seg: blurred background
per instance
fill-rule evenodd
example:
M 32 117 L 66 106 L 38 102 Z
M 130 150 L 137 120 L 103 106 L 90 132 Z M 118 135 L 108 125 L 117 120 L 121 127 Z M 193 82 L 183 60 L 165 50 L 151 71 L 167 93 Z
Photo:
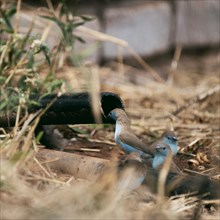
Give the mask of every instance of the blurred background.
M 111 0 L 100 1 L 96 0 L 87 1 L 83 0 L 79 1 L 67 1 L 68 10 L 74 14 L 78 15 L 85 14 L 93 16 L 94 20 L 86 23 L 85 26 L 92 29 L 115 37 L 125 41 L 130 47 L 143 57 L 154 57 L 174 50 L 179 45 L 185 49 L 219 49 L 219 15 L 220 11 L 219 0 L 206 1 L 202 0 L 192 1 L 182 1 L 168 0 L 164 1 L 134 0 L 121 0 L 117 1 Z M 98 63 L 111 59 L 118 59 L 119 50 L 122 50 L 124 58 L 131 58 L 132 54 L 124 46 L 122 42 L 118 42 L 111 39 L 104 39 L 101 45 L 97 41 L 97 37 L 92 36 L 84 32 L 84 39 L 87 43 L 86 46 L 76 42 L 77 53 L 81 54 L 90 61 Z M 32 17 L 36 12 L 37 7 L 46 7 L 46 1 L 32 1 L 24 1 L 26 8 L 21 8 L 24 13 L 24 17 L 21 16 L 21 22 L 23 27 L 29 27 L 28 21 L 31 22 L 31 19 L 27 17 L 28 15 Z M 56 40 L 60 34 L 55 31 L 46 41 L 52 48 Z M 43 25 L 39 25 L 38 29 L 44 29 Z M 55 6 L 59 1 L 52 1 Z M 121 45 L 123 49 L 117 48 Z

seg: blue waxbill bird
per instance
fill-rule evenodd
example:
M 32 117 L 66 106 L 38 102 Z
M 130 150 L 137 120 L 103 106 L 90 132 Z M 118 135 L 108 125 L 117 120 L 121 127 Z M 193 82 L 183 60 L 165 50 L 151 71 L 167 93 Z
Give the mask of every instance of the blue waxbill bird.
M 135 135 L 130 126 L 130 121 L 126 113 L 123 109 L 116 108 L 109 113 L 108 117 L 109 117 L 114 120 L 116 124 L 115 131 L 115 141 L 126 153 L 137 152 L 141 154 L 142 155 L 148 155 L 149 157 L 153 157 L 155 153 L 155 147 L 157 143 L 162 141 L 164 144 L 168 144 L 172 150 L 173 156 L 176 156 L 178 150 L 177 139 L 176 135 L 173 131 L 167 130 L 164 132 L 159 140 L 150 146 L 148 146 L 145 144 Z
M 171 151 L 169 146 L 165 144 L 159 142 L 156 146 L 156 152 L 154 158 L 143 158 L 141 154 L 137 152 L 133 152 L 129 154 L 128 153 L 124 159 L 119 161 L 118 168 L 118 189 L 121 190 L 125 188 L 128 192 L 137 188 L 144 182 L 145 178 L 149 178 L 146 176 L 149 171 L 150 175 L 155 175 L 151 178 L 158 178 L 158 171 L 165 161 L 169 151 Z M 175 172 L 175 166 L 173 169 L 173 163 L 170 170 Z
M 158 189 L 158 185 L 159 177 L 160 173 L 157 168 L 165 162 L 166 158 L 171 150 L 169 146 L 163 143 L 159 143 L 156 147 L 156 151 L 152 167 L 149 167 L 145 162 L 139 153 L 134 152 L 126 156 L 125 160 L 120 162 L 118 168 L 120 175 L 119 186 L 122 185 L 127 186 L 128 190 L 132 190 L 137 189 L 140 185 L 145 185 L 154 193 L 156 193 Z M 219 190 L 220 184 L 216 182 L 212 181 L 206 176 L 199 175 L 195 176 L 179 174 L 172 171 L 168 173 L 165 184 L 165 193 L 167 196 L 171 196 L 190 193 L 194 193 L 193 196 L 196 196 L 200 199 L 205 199 L 212 200 L 219 199 L 220 196 L 218 192 Z M 132 177 L 127 175 L 126 170 L 129 169 L 133 169 Z
M 151 149 L 146 145 L 135 135 L 130 126 L 130 121 L 127 115 L 123 109 L 116 108 L 110 112 L 108 116 L 116 122 L 115 133 L 115 141 L 122 149 L 124 151 L 128 154 L 134 152 L 136 152 L 142 155 L 146 154 L 150 157 L 153 157 L 153 153 Z
M 172 165 L 171 167 L 171 171 L 168 173 L 166 183 L 165 182 L 166 195 L 170 196 L 189 193 L 196 193 L 193 194 L 199 198 L 210 199 L 219 199 L 220 195 L 218 192 L 220 187 L 220 183 L 215 182 L 210 180 L 207 176 L 199 175 L 195 176 L 180 174 L 181 173 L 172 172 Z M 163 165 L 170 151 L 172 151 L 169 145 L 163 143 L 159 143 L 155 146 L 156 148 L 156 152 L 153 161 L 152 165 L 153 169 L 148 168 L 146 173 L 146 177 L 143 183 L 149 187 L 155 193 L 157 189 L 158 180 L 159 176 L 158 168 Z
M 169 130 L 166 130 L 161 136 L 161 138 L 157 141 L 151 145 L 151 150 L 152 148 L 153 153 L 155 153 L 155 148 L 157 144 L 157 143 L 161 143 L 161 142 L 165 144 L 169 145 L 170 148 L 174 157 L 177 155 L 178 149 L 178 144 L 177 140 L 178 142 L 176 135 L 173 131 Z

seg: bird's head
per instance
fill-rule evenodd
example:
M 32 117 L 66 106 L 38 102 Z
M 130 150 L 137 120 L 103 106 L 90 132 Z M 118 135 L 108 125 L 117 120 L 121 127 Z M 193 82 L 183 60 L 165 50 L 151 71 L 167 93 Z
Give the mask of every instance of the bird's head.
M 156 151 L 156 155 L 163 155 L 165 157 L 170 153 L 168 152 L 172 152 L 170 146 L 168 144 L 162 143 L 157 143 L 157 145 L 155 147 Z
M 123 109 L 115 108 L 117 109 L 113 109 L 108 115 L 109 118 L 115 121 L 117 121 L 120 117 L 120 119 L 124 119 L 129 120 L 124 110 Z
M 172 131 L 168 130 L 164 132 L 162 136 L 162 139 L 163 143 L 167 144 L 168 145 L 177 145 L 177 142 L 178 140 L 175 133 Z
M 117 113 L 116 109 L 115 109 L 111 111 L 108 115 L 109 118 L 115 121 L 117 120 Z
M 155 155 L 153 159 L 152 166 L 155 169 L 157 169 L 161 167 L 161 165 L 163 165 L 166 160 L 167 157 L 171 156 L 172 152 L 170 146 L 161 142 L 158 142 L 155 147 L 156 153 L 155 151 Z

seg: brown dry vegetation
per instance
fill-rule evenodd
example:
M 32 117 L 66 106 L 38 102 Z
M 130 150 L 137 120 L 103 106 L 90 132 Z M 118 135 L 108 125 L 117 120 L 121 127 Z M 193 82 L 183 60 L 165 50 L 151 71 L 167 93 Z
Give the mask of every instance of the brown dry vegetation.
M 64 153 L 51 150 L 41 150 L 41 146 L 35 144 L 32 127 L 25 129 L 25 135 L 21 136 L 17 127 L 11 133 L 2 129 L 2 136 L 7 137 L 1 143 L 1 173 L 0 192 L 1 198 L 0 205 L 1 219 L 159 219 L 219 219 L 219 213 L 217 208 L 212 207 L 210 211 L 204 208 L 198 209 L 199 202 L 194 197 L 186 198 L 182 196 L 170 198 L 162 198 L 149 192 L 146 187 L 142 187 L 132 192 L 126 192 L 126 185 L 119 191 L 115 190 L 116 177 L 114 172 L 106 172 L 99 178 L 92 179 L 93 172 L 97 175 L 95 166 L 91 166 L 90 170 L 83 170 L 84 174 L 71 171 L 71 167 L 66 168 L 66 162 L 68 157 L 72 158 L 76 155 L 83 155 L 83 160 L 93 163 L 98 163 L 99 159 L 104 163 L 115 165 L 115 159 L 120 157 L 123 153 L 114 142 L 114 125 L 69 125 L 80 130 L 85 134 L 77 134 L 76 141 L 70 146 L 66 147 Z M 202 56 L 196 55 L 181 55 L 180 60 L 176 69 L 171 70 L 170 65 L 172 59 L 164 58 L 163 62 L 151 62 L 153 66 L 164 80 L 154 79 L 151 70 L 147 71 L 140 66 L 136 68 L 119 62 L 111 62 L 102 67 L 94 65 L 80 67 L 76 68 L 65 65 L 57 72 L 57 77 L 67 80 L 66 84 L 72 87 L 76 91 L 90 91 L 98 88 L 102 91 L 114 92 L 120 95 L 125 104 L 125 109 L 131 121 L 133 130 L 138 137 L 148 143 L 155 141 L 166 127 L 173 127 L 178 136 L 180 152 L 175 160 L 178 166 L 192 175 L 196 173 L 207 176 L 218 182 L 220 173 L 219 166 L 220 111 L 219 64 L 219 52 L 213 51 Z M 21 148 L 27 155 L 22 156 L 18 153 Z M 42 68 L 41 77 L 44 77 L 45 68 Z M 49 165 L 59 160 L 56 166 Z M 73 170 L 82 168 L 74 166 Z M 75 166 L 86 166 L 78 163 Z M 74 160 L 68 164 L 75 164 Z M 55 159 L 61 155 L 61 159 Z
M 218 54 L 214 53 L 201 57 L 193 57 L 183 56 L 180 61 L 179 66 L 174 74 L 172 87 L 167 83 L 163 84 L 151 79 L 146 72 L 129 66 L 125 66 L 125 71 L 123 75 L 116 70 L 114 63 L 104 67 L 88 67 L 95 68 L 99 71 L 101 90 L 115 92 L 119 94 L 125 103 L 126 110 L 130 118 L 135 133 L 146 142 L 154 141 L 167 126 L 173 126 L 178 135 L 180 149 L 185 149 L 177 156 L 176 161 L 179 167 L 195 171 L 215 179 L 219 179 L 219 93 Z M 124 192 L 115 192 L 114 188 L 115 178 L 113 174 L 107 174 L 97 182 L 89 181 L 65 172 L 60 167 L 53 169 L 46 165 L 51 162 L 40 157 L 36 159 L 31 152 L 27 162 L 23 162 L 17 169 L 5 160 L 1 160 L 1 176 L 2 180 L 1 201 L 1 214 L 3 219 L 40 219 L 44 218 L 75 219 L 83 218 L 90 219 L 114 218 L 133 219 L 192 219 L 196 208 L 195 198 L 187 199 L 183 197 L 174 200 L 168 198 L 161 204 L 160 199 L 150 193 L 146 187 L 128 194 Z M 102 125 L 73 125 L 87 132 L 83 135 L 78 135 L 77 141 L 65 150 L 73 153 L 75 149 L 84 148 L 97 149 L 98 152 L 89 152 L 77 151 L 78 154 L 108 159 L 112 159 L 123 154 L 113 142 L 114 126 L 103 127 Z M 80 91 L 88 82 L 87 77 L 82 77 L 84 69 L 78 69 L 65 66 L 60 72 L 59 76 L 68 79 L 69 83 L 75 86 L 74 81 L 76 81 Z M 208 213 L 204 208 L 200 219 L 218 219 L 218 212 Z M 190 100 L 194 100 L 195 97 L 200 97 L 175 116 L 174 112 L 185 105 Z M 188 162 L 189 158 L 198 161 L 197 165 L 189 167 Z M 198 157 L 198 153 L 202 153 L 202 157 L 206 154 L 209 162 Z M 169 69 L 165 66 L 160 66 L 165 72 Z M 201 69 L 206 71 L 201 74 Z

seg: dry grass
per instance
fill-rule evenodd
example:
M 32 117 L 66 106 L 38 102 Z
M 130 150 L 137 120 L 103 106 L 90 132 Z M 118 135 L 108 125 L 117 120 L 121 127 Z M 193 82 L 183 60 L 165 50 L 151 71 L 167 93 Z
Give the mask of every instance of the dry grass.
M 34 173 L 37 169 L 26 165 L 27 160 L 35 160 L 31 153 L 18 167 L 10 164 L 6 157 L 1 159 L 1 218 L 6 219 L 89 219 L 101 219 L 105 218 L 128 219 L 219 219 L 218 212 L 214 210 L 208 213 L 206 209 L 200 210 L 198 218 L 196 198 L 186 198 L 182 196 L 174 199 L 165 198 L 164 203 L 160 203 L 161 198 L 153 195 L 144 187 L 130 194 L 123 190 L 118 193 L 115 189 L 115 175 L 109 172 L 98 182 L 92 182 L 78 179 L 67 173 L 63 173 L 57 170 L 52 170 L 43 164 L 44 168 L 40 167 L 38 172 Z M 201 77 L 200 73 L 191 73 L 189 68 L 184 72 L 184 67 L 189 62 L 186 57 L 182 57 L 183 67 L 179 64 L 179 69 L 174 76 L 174 90 L 185 102 L 183 106 L 190 100 L 195 101 L 176 115 L 172 114 L 182 106 L 174 101 L 164 85 L 154 81 L 147 76 L 143 75 L 142 71 L 125 65 L 125 72 L 124 79 L 120 79 L 113 67 L 104 67 L 99 69 L 101 85 L 101 90 L 115 92 L 119 94 L 125 102 L 127 112 L 131 120 L 134 131 L 140 138 L 148 142 L 152 141 L 168 126 L 173 126 L 177 132 L 181 149 L 185 147 L 183 154 L 177 157 L 178 165 L 187 168 L 189 158 L 198 161 L 193 170 L 216 179 L 219 174 L 219 157 L 217 153 L 219 149 L 219 89 L 211 90 L 218 87 L 218 75 L 216 71 L 206 73 Z M 113 141 L 113 128 L 99 128 L 93 133 L 94 128 L 85 125 L 82 127 L 91 133 L 90 138 L 102 141 Z M 82 88 L 87 82 L 80 74 L 80 70 L 64 67 L 61 74 L 63 78 L 73 77 L 74 72 L 76 78 L 82 82 Z M 142 78 L 142 85 L 131 82 L 132 76 Z M 199 152 L 207 156 L 209 163 L 196 156 Z M 204 62 L 208 59 L 215 58 L 215 53 L 203 58 Z M 8 144 L 12 147 L 15 140 L 8 138 Z M 208 63 L 203 68 L 212 68 L 212 64 Z M 195 66 L 191 60 L 189 65 Z M 133 73 L 129 73 L 129 67 Z M 71 70 L 71 75 L 67 73 Z
M 178 135 L 181 154 L 177 156 L 176 162 L 182 168 L 191 168 L 194 172 L 209 176 L 214 179 L 219 179 L 219 139 L 220 135 L 219 64 L 219 53 L 212 53 L 202 57 L 194 56 L 176 56 L 177 63 L 176 68 L 171 69 L 170 65 L 171 61 L 159 65 L 158 72 L 163 72 L 162 80 L 154 69 L 147 64 L 135 53 L 130 49 L 141 68 L 136 68 L 123 64 L 123 60 L 119 53 L 119 63 L 111 63 L 103 67 L 92 66 L 75 68 L 65 65 L 59 69 L 57 76 L 67 81 L 75 91 L 82 91 L 89 90 L 97 94 L 99 87 L 93 86 L 98 83 L 101 91 L 110 91 L 119 94 L 125 103 L 126 110 L 130 118 L 135 133 L 146 142 L 154 141 L 163 131 L 167 127 L 173 127 Z M 126 192 L 126 185 L 119 192 L 114 188 L 117 180 L 114 172 L 108 172 L 96 181 L 89 181 L 59 170 L 53 170 L 48 165 L 51 161 L 44 163 L 36 158 L 36 153 L 39 149 L 34 140 L 33 131 L 38 120 L 31 122 L 33 115 L 27 116 L 26 122 L 20 130 L 18 126 L 19 114 L 17 124 L 11 132 L 1 129 L 1 175 L 0 186 L 1 192 L 0 211 L 1 219 L 143 219 L 219 219 L 219 212 L 213 208 L 209 213 L 205 208 L 200 209 L 200 203 L 193 197 L 187 198 L 183 196 L 172 198 L 163 198 L 163 204 L 160 196 L 154 195 L 146 188 L 142 187 L 132 192 Z M 85 125 L 80 127 L 88 131 L 88 137 L 92 140 L 100 141 L 104 145 L 113 141 L 114 127 L 90 127 Z M 111 40 L 123 47 L 128 47 L 127 44 L 116 39 L 95 33 L 97 38 L 102 37 L 102 40 Z M 88 78 L 93 78 L 92 86 Z M 100 152 L 95 152 L 101 158 Z

